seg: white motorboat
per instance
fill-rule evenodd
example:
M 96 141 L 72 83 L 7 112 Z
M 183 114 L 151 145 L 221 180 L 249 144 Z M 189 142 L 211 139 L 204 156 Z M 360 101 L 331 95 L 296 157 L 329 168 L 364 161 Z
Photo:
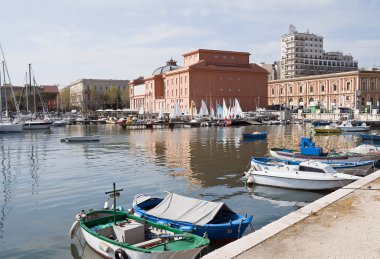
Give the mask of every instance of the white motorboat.
M 244 172 L 247 179 L 247 183 L 252 183 L 285 188 L 309 190 L 333 190 L 344 186 L 352 182 L 361 178 L 362 177 L 340 173 L 334 169 L 329 165 L 318 162 L 310 161 L 300 162 L 300 165 L 289 165 L 263 166 L 260 171 L 259 169 L 252 166 L 248 172 Z
M 353 126 L 350 120 L 349 120 L 342 122 L 342 124 L 337 126 L 341 131 L 346 132 L 355 132 L 366 131 L 370 130 L 370 126 L 368 126 L 364 123 L 360 124 L 362 125 Z
M 61 138 L 61 142 L 85 142 L 100 141 L 100 136 L 98 135 L 93 135 L 89 136 L 74 136 L 66 137 L 62 139 Z

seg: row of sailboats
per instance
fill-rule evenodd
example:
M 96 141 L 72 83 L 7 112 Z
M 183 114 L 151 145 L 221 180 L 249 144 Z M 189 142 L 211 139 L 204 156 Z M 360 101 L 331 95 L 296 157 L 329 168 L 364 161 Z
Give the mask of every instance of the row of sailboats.
M 201 99 L 201 104 L 198 112 L 197 108 L 193 100 L 191 103 L 190 109 L 186 109 L 182 112 L 178 100 L 176 100 L 168 118 L 172 119 L 179 118 L 183 116 L 188 116 L 192 119 L 210 118 L 212 119 L 214 118 L 226 120 L 228 119 L 241 118 L 243 117 L 243 112 L 240 106 L 239 101 L 235 98 L 234 104 L 227 108 L 226 102 L 223 98 L 222 106 L 216 103 L 216 112 L 211 102 L 210 107 L 210 112 L 208 108 L 205 101 Z M 162 108 L 161 108 L 158 115 L 158 119 L 164 119 Z
M 0 44 L 0 48 L 2 55 L 3 59 L 2 64 L 2 73 L 0 73 L 0 133 L 4 133 L 21 132 L 24 130 L 39 129 L 47 129 L 51 127 L 52 122 L 46 118 L 43 120 L 37 118 L 36 91 L 37 90 L 43 109 L 43 114 L 45 114 L 46 109 L 41 95 L 36 85 L 34 77 L 33 78 L 34 83 L 32 86 L 32 79 L 31 64 L 29 64 L 29 89 L 31 93 L 33 86 L 34 115 L 23 116 L 20 111 L 19 107 L 19 103 L 17 101 L 13 90 L 5 60 L 4 53 Z M 13 120 L 9 115 L 8 106 L 6 76 L 8 76 L 9 86 L 12 94 L 14 105 L 16 109 L 16 116 Z M 28 93 L 28 89 L 26 86 L 26 102 L 27 110 L 29 113 Z M 3 98 L 5 102 L 5 114 L 3 114 Z M 4 95 L 4 99 L 2 95 Z

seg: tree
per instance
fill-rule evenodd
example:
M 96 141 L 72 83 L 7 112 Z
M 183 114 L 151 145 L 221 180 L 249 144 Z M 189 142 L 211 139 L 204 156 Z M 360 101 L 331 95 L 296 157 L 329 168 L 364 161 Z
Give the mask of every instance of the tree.
M 130 107 L 129 90 L 129 88 L 122 90 L 120 94 L 120 97 L 123 107 Z
M 69 110 L 70 106 L 70 88 L 67 87 L 67 88 L 62 89 L 59 96 L 60 102 L 59 106 L 61 107 L 62 111 L 66 112 L 66 110 Z
M 118 108 L 118 102 L 120 99 L 120 91 L 118 87 L 114 86 L 113 86 L 106 90 L 106 98 L 108 102 L 108 105 L 113 108 Z

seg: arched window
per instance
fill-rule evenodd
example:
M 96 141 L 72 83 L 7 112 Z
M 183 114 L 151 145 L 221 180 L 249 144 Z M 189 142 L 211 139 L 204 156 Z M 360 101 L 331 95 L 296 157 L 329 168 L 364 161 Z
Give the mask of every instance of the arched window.
M 299 87 L 299 92 L 302 93 L 302 86 Z

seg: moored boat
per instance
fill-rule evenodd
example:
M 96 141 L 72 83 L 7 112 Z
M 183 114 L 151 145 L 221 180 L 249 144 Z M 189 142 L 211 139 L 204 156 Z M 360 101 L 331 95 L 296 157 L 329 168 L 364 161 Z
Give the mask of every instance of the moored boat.
M 228 206 L 221 202 L 213 202 L 187 197 L 172 193 L 168 193 L 165 199 L 155 198 L 145 195 L 140 195 L 136 196 L 133 202 L 133 207 L 136 216 L 142 217 L 151 221 L 168 225 L 197 235 L 202 236 L 206 233 L 209 239 L 228 240 L 232 240 L 240 238 L 252 220 L 254 216 L 241 216 L 231 210 Z
M 363 140 L 376 141 L 380 141 L 380 135 L 372 134 L 360 134 L 360 138 Z
M 100 136 L 98 135 L 92 135 L 90 136 L 74 136 L 66 137 L 62 139 L 61 138 L 61 142 L 87 142 L 96 141 L 100 141 Z
M 298 161 L 312 160 L 321 161 L 337 162 L 348 161 L 353 162 L 360 161 L 371 160 L 372 155 L 367 156 L 362 154 L 352 153 L 341 153 L 333 152 L 327 153 L 323 152 L 322 147 L 315 147 L 315 143 L 310 138 L 303 137 L 301 140 L 301 146 L 300 151 L 292 150 L 289 149 L 273 148 L 269 150 L 270 156 L 281 159 L 290 159 Z
M 334 127 L 327 125 L 329 126 L 324 126 L 312 128 L 314 129 L 312 130 L 316 133 L 341 133 L 341 129 L 336 127 Z
M 142 259 L 149 258 L 158 259 L 181 258 L 196 258 L 201 251 L 208 246 L 209 242 L 207 238 L 201 237 L 164 225 L 155 223 L 145 219 L 140 218 L 123 211 L 117 211 L 115 198 L 119 195 L 120 190 L 116 190 L 114 185 L 113 191 L 107 192 L 114 200 L 114 210 L 92 210 L 78 214 L 77 218 L 70 230 L 71 239 L 75 236 L 80 228 L 88 245 L 98 253 L 107 258 L 129 258 Z
M 247 133 L 243 133 L 243 137 L 245 138 L 256 139 L 263 139 L 267 137 L 267 132 L 263 131 L 264 132 L 259 132 Z
M 247 179 L 247 183 L 251 183 L 286 188 L 308 190 L 332 190 L 337 189 L 361 178 L 361 177 L 338 172 L 329 165 L 323 163 L 312 161 L 301 162 L 299 165 L 287 165 L 265 166 L 262 168 L 251 167 L 249 171 L 245 172 L 245 176 Z
M 355 125 L 357 126 L 352 125 L 351 121 L 347 120 L 349 121 L 345 121 L 341 123 L 343 124 L 336 126 L 339 128 L 343 131 L 346 132 L 355 132 L 366 131 L 370 130 L 370 126 L 368 126 L 364 123 L 363 123 L 360 125 Z
M 369 160 L 367 161 L 347 162 L 343 161 L 341 162 L 319 161 L 328 165 L 329 165 L 339 172 L 356 174 L 365 175 L 370 169 L 374 167 L 375 160 Z M 289 159 L 281 159 L 269 157 L 251 157 L 251 166 L 255 167 L 258 171 L 262 170 L 266 166 L 273 166 L 294 165 L 298 165 L 302 162 Z

